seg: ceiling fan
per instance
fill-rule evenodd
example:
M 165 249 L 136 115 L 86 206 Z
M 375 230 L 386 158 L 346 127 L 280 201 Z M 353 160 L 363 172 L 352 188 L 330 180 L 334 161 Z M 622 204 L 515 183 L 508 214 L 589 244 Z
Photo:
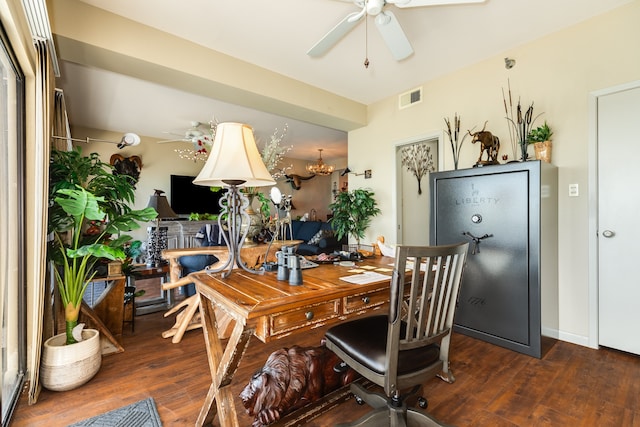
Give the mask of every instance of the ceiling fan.
M 413 49 L 399 22 L 387 5 L 394 5 L 400 8 L 408 8 L 456 4 L 481 3 L 487 0 L 342 0 L 352 2 L 362 10 L 348 15 L 343 19 L 326 34 L 306 53 L 310 56 L 315 57 L 321 56 L 334 46 L 338 41 L 354 28 L 365 15 L 375 16 L 375 23 L 377 28 L 393 56 L 398 62 L 413 54 Z
M 209 128 L 200 122 L 196 121 L 191 121 L 190 123 L 191 127 L 184 132 L 184 134 L 180 134 L 168 132 L 163 132 L 172 135 L 181 136 L 176 138 L 158 141 L 158 143 L 185 142 L 191 142 L 196 148 L 202 147 L 206 144 L 210 145 L 213 141 L 215 135 L 215 131 L 217 123 L 215 120 L 211 120 Z

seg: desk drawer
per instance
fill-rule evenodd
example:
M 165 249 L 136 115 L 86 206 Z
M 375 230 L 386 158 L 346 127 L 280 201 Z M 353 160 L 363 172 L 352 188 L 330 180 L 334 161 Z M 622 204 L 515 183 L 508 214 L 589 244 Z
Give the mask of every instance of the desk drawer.
M 369 292 L 351 296 L 345 297 L 344 310 L 344 314 L 349 314 L 388 303 L 389 299 L 389 287 L 384 288 Z
M 271 330 L 273 334 L 277 334 L 288 331 L 304 327 L 306 325 L 325 321 L 339 316 L 339 309 L 340 301 L 337 299 L 296 309 L 271 316 Z

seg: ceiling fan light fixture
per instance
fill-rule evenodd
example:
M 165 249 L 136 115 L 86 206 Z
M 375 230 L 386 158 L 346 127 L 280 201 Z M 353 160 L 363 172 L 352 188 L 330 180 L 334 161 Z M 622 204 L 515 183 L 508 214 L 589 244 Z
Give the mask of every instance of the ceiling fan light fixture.
M 125 133 L 120 141 L 117 146 L 120 150 L 121 149 L 127 146 L 136 146 L 140 144 L 141 140 L 141 139 L 137 134 L 133 133 Z
M 366 10 L 368 14 L 374 16 L 379 14 L 382 10 L 384 6 L 385 2 L 382 0 L 369 0 L 366 4 Z
M 325 164 L 322 158 L 322 153 L 323 149 L 318 149 L 319 153 L 319 157 L 316 163 L 306 165 L 306 170 L 311 173 L 315 175 L 330 175 L 334 170 L 334 166 Z

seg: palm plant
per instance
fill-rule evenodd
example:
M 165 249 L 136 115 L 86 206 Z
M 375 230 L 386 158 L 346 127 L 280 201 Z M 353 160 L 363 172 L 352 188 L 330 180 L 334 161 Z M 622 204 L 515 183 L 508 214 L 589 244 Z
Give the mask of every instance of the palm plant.
M 73 189 L 77 186 L 81 186 L 89 192 L 102 199 L 98 202 L 101 209 L 105 212 L 107 221 L 132 209 L 128 206 L 135 201 L 135 188 L 127 175 L 113 174 L 113 167 L 109 164 L 102 162 L 98 154 L 92 153 L 83 157 L 81 147 L 77 147 L 71 151 L 52 150 L 49 171 L 49 198 L 50 202 L 59 189 Z M 69 219 L 60 206 L 50 203 L 49 216 L 49 223 L 55 226 Z

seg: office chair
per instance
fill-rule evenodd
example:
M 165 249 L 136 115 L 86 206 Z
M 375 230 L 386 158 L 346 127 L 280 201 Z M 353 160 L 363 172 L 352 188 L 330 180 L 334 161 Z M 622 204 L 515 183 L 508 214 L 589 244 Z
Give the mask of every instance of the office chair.
M 456 245 L 422 247 L 401 245 L 397 247 L 395 265 L 391 281 L 389 314 L 366 317 L 342 323 L 329 329 L 325 334 L 326 346 L 348 365 L 368 380 L 384 388 L 384 394 L 370 392 L 358 383 L 352 383 L 351 390 L 355 396 L 375 409 L 348 426 L 374 425 L 379 426 L 442 426 L 433 417 L 414 408 L 406 408 L 406 397 L 400 393 L 413 387 L 411 394 L 415 393 L 426 380 L 437 376 L 448 382 L 455 380 L 449 368 L 449 347 L 455 309 L 468 248 L 468 242 Z M 426 408 L 426 400 L 422 400 L 422 406 Z

